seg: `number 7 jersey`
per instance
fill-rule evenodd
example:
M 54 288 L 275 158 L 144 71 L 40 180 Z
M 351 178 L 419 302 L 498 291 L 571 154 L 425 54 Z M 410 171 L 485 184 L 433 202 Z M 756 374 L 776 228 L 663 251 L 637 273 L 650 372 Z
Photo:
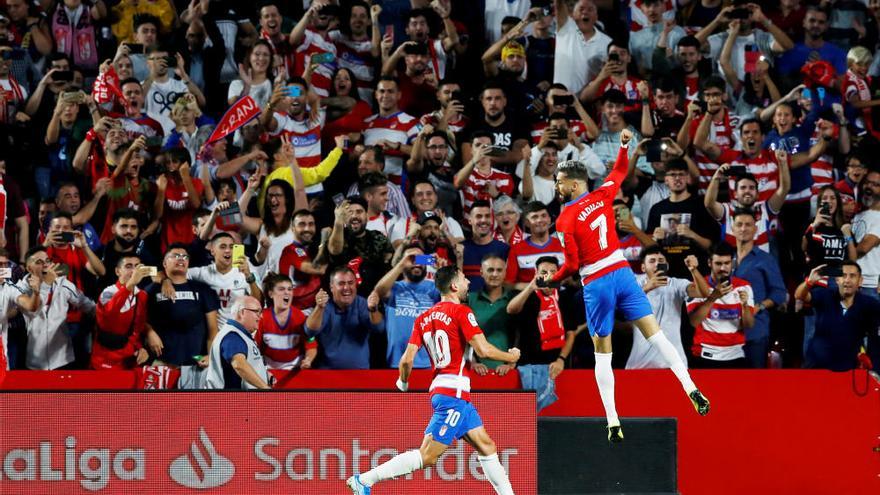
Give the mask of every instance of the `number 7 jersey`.
M 615 216 L 613 206 L 614 199 L 627 173 L 629 162 L 626 147 L 621 147 L 612 171 L 602 185 L 592 192 L 587 193 L 565 204 L 556 222 L 556 228 L 561 237 L 565 256 L 565 263 L 552 279 L 556 281 L 562 281 L 578 271 L 584 284 L 615 270 L 629 265 L 619 249 L 619 240 L 616 233 Z
M 476 335 L 484 332 L 478 326 L 474 313 L 466 305 L 443 301 L 438 303 L 420 315 L 415 322 L 409 343 L 420 347 L 425 345 L 434 369 L 434 378 L 430 388 L 431 394 L 439 394 L 469 400 L 470 385 L 471 355 L 473 351 L 468 342 Z

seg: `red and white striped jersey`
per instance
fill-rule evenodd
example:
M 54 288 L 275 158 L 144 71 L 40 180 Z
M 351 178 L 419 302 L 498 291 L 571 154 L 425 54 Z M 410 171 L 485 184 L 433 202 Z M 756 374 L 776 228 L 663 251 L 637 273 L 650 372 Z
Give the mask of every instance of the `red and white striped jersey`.
M 274 136 L 284 136 L 288 138 L 293 146 L 298 165 L 302 168 L 312 168 L 318 166 L 322 160 L 321 137 L 321 132 L 325 122 L 326 114 L 322 109 L 318 115 L 317 122 L 310 119 L 308 113 L 302 121 L 297 120 L 287 114 L 275 112 L 274 119 L 278 127 L 270 134 Z M 306 188 L 307 193 L 319 192 L 323 190 L 319 183 Z
M 777 219 L 778 212 L 772 212 L 767 203 L 763 201 L 758 201 L 751 208 L 756 215 L 756 229 L 754 246 L 764 251 L 769 253 L 769 246 L 770 236 L 776 232 L 777 226 L 776 218 Z M 737 207 L 729 203 L 721 203 L 724 210 L 722 221 L 722 232 L 725 242 L 736 248 L 736 239 L 733 233 L 733 215 Z
M 746 157 L 743 152 L 730 149 L 725 149 L 717 159 L 718 163 L 728 163 L 732 165 L 738 165 L 745 166 L 748 173 L 752 174 L 756 179 L 758 183 L 758 196 L 757 201 L 768 201 L 778 188 L 779 176 L 779 171 L 774 152 L 767 149 L 762 149 L 756 157 L 750 158 Z M 734 188 L 734 181 L 730 180 L 731 196 Z
M 285 321 L 279 322 L 272 308 L 265 308 L 261 315 L 257 332 L 254 338 L 268 367 L 274 369 L 291 369 L 298 365 L 304 354 L 307 338 L 304 328 L 306 317 L 298 308 L 291 307 Z
M 320 288 L 321 279 L 320 275 L 312 275 L 304 272 L 301 268 L 304 262 L 311 262 L 306 246 L 300 244 L 295 241 L 283 248 L 278 265 L 278 273 L 286 275 L 291 279 L 293 287 L 291 305 L 301 310 L 312 309 L 315 305 L 315 297 Z
M 472 309 L 463 304 L 441 301 L 420 315 L 415 321 L 409 343 L 420 347 L 424 345 L 432 362 L 434 378 L 430 387 L 431 394 L 439 394 L 468 400 L 470 389 L 470 356 L 473 351 L 468 342 L 475 336 L 482 333 Z
M 335 43 L 337 51 L 337 62 L 340 67 L 348 68 L 354 74 L 356 81 L 353 81 L 357 88 L 360 99 L 369 102 L 373 102 L 373 83 L 375 76 L 375 65 L 376 61 L 371 52 L 372 43 L 369 38 L 362 41 L 355 41 L 340 31 L 334 30 L 329 33 L 331 40 Z
M 738 147 L 739 143 L 738 129 L 740 121 L 739 117 L 732 115 L 726 109 L 722 121 L 713 121 L 709 131 L 709 141 L 724 149 L 734 149 Z M 712 178 L 720 163 L 724 163 L 720 158 L 715 162 L 699 150 L 695 150 L 694 157 L 699 170 L 699 194 L 704 195 Z M 689 133 L 692 144 L 699 124 L 705 116 L 701 115 L 693 119 Z
M 642 274 L 640 254 L 643 247 L 640 241 L 633 234 L 628 234 L 619 239 L 621 252 L 629 264 L 633 272 L 637 274 Z
M 742 327 L 742 306 L 739 294 L 739 290 L 746 290 L 748 294 L 748 307 L 755 313 L 754 295 L 751 286 L 746 280 L 735 277 L 730 277 L 733 290 L 718 300 L 714 302 L 706 318 L 697 325 L 694 336 L 692 351 L 695 356 L 717 361 L 728 361 L 744 357 L 745 331 Z M 688 313 L 692 312 L 704 302 L 704 298 L 695 298 L 687 303 Z M 714 287 L 715 282 L 708 276 L 709 286 Z
M 514 181 L 512 175 L 491 167 L 489 174 L 483 174 L 475 168 L 469 177 L 461 190 L 462 201 L 464 218 L 468 220 L 471 207 L 476 200 L 486 200 L 491 202 L 492 198 L 486 191 L 489 184 L 494 184 L 495 188 L 502 194 L 512 196 L 514 189 Z
M 394 143 L 410 145 L 418 134 L 418 119 L 406 113 L 400 111 L 386 117 L 381 117 L 378 113 L 364 119 L 364 142 L 365 146 L 371 146 L 382 140 Z M 386 150 L 385 155 L 385 167 L 384 171 L 387 175 L 398 178 L 402 175 L 405 154 L 397 150 Z
M 608 91 L 614 89 L 621 91 L 626 96 L 627 102 L 624 109 L 625 112 L 634 112 L 641 111 L 642 105 L 637 86 L 641 79 L 633 76 L 628 76 L 626 80 L 621 84 L 615 83 L 611 77 L 607 78 L 601 85 L 598 90 L 595 98 L 599 99 Z
M 366 226 L 366 230 L 373 230 L 382 233 L 384 236 L 389 237 L 393 227 L 398 222 L 398 217 L 388 212 L 383 212 L 373 217 L 369 217 Z
M 302 40 L 300 45 L 296 49 L 296 74 L 301 76 L 305 71 L 306 62 L 308 57 L 322 53 L 332 53 L 335 57 L 337 53 L 336 45 L 329 39 L 325 38 L 315 31 L 307 29 Z M 328 97 L 332 82 L 332 77 L 337 65 L 335 59 L 334 62 L 318 64 L 312 74 L 311 81 L 311 89 L 317 94 L 322 97 Z
M 539 121 L 533 125 L 530 134 L 531 140 L 533 145 L 537 145 L 540 141 L 544 131 L 549 125 L 547 121 Z M 573 119 L 568 122 L 569 129 L 571 129 L 577 137 L 585 141 L 586 141 L 586 128 L 581 120 Z
M 564 263 L 564 254 L 562 244 L 554 234 L 542 245 L 538 245 L 530 238 L 511 245 L 507 260 L 506 282 L 512 284 L 530 282 L 534 277 L 536 269 L 535 265 L 538 259 L 545 256 L 554 256 L 560 264 Z

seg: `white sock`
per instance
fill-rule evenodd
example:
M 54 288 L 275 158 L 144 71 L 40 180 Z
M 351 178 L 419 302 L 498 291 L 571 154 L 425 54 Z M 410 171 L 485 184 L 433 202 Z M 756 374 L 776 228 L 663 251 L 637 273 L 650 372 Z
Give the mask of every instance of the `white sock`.
M 687 368 L 675 348 L 661 331 L 652 336 L 646 340 L 657 349 L 664 358 L 671 370 L 680 381 L 685 391 L 689 394 L 697 388 L 690 377 Z
M 422 458 L 419 450 L 412 450 L 399 454 L 388 461 L 365 473 L 361 474 L 359 478 L 362 484 L 369 487 L 377 482 L 409 474 L 415 470 L 422 468 Z
M 508 476 L 500 462 L 496 453 L 489 456 L 477 456 L 484 473 L 498 495 L 514 495 Z
M 595 353 L 595 376 L 602 402 L 605 409 L 609 426 L 619 426 L 619 420 L 616 409 L 614 395 L 615 380 L 612 369 L 612 353 Z

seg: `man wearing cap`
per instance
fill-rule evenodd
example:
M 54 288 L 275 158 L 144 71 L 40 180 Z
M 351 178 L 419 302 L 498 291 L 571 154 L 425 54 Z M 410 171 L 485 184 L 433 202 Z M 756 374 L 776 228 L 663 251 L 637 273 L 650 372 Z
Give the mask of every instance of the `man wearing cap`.
M 432 279 L 436 269 L 446 265 L 456 264 L 461 258 L 456 251 L 459 247 L 448 239 L 444 229 L 444 219 L 432 211 L 425 211 L 419 215 L 417 222 L 410 223 L 410 229 L 407 234 L 397 245 L 392 263 L 397 263 L 406 249 L 414 247 L 418 248 L 425 254 L 434 254 L 435 264 L 427 267 L 428 278 Z
M 425 222 L 431 219 L 435 219 L 441 227 L 442 232 L 450 242 L 457 244 L 464 240 L 464 235 L 461 226 L 457 220 L 441 213 L 438 207 L 438 195 L 432 182 L 426 179 L 422 179 L 413 182 L 411 200 L 415 210 L 411 216 L 399 218 L 392 228 L 389 239 L 395 248 L 399 246 L 413 227 L 412 224 L 417 223 L 420 227 Z

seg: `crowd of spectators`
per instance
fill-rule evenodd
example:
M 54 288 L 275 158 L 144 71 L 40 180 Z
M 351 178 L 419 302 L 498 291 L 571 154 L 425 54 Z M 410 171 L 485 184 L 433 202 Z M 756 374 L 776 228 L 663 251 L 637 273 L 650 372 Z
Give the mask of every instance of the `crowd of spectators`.
M 594 187 L 602 184 L 614 161 L 623 128 L 634 132 L 629 172 L 614 205 L 617 236 L 668 338 L 691 366 L 717 368 L 807 367 L 847 370 L 880 362 L 880 163 L 870 157 L 880 146 L 880 0 L 784 0 L 752 3 L 726 0 L 351 0 L 0 0 L 0 365 L 17 369 L 130 369 L 146 365 L 198 369 L 208 367 L 212 354 L 230 358 L 224 373 L 259 355 L 268 368 L 364 369 L 397 367 L 417 315 L 440 300 L 432 278 L 439 266 L 458 265 L 470 281 L 469 303 L 489 341 L 499 348 L 520 347 L 522 375 L 540 381 L 571 367 L 591 368 L 594 363 L 578 278 L 556 289 L 537 287 L 535 278 L 555 274 L 564 257 L 553 223 L 562 208 L 553 183 L 558 162 L 583 161 Z M 648 369 L 661 362 L 628 323 L 618 322 L 615 366 Z M 508 363 L 474 361 L 475 372 L 504 375 L 514 367 Z M 219 334 L 241 340 L 213 351 L 212 343 Z M 431 367 L 423 350 L 414 366 Z

